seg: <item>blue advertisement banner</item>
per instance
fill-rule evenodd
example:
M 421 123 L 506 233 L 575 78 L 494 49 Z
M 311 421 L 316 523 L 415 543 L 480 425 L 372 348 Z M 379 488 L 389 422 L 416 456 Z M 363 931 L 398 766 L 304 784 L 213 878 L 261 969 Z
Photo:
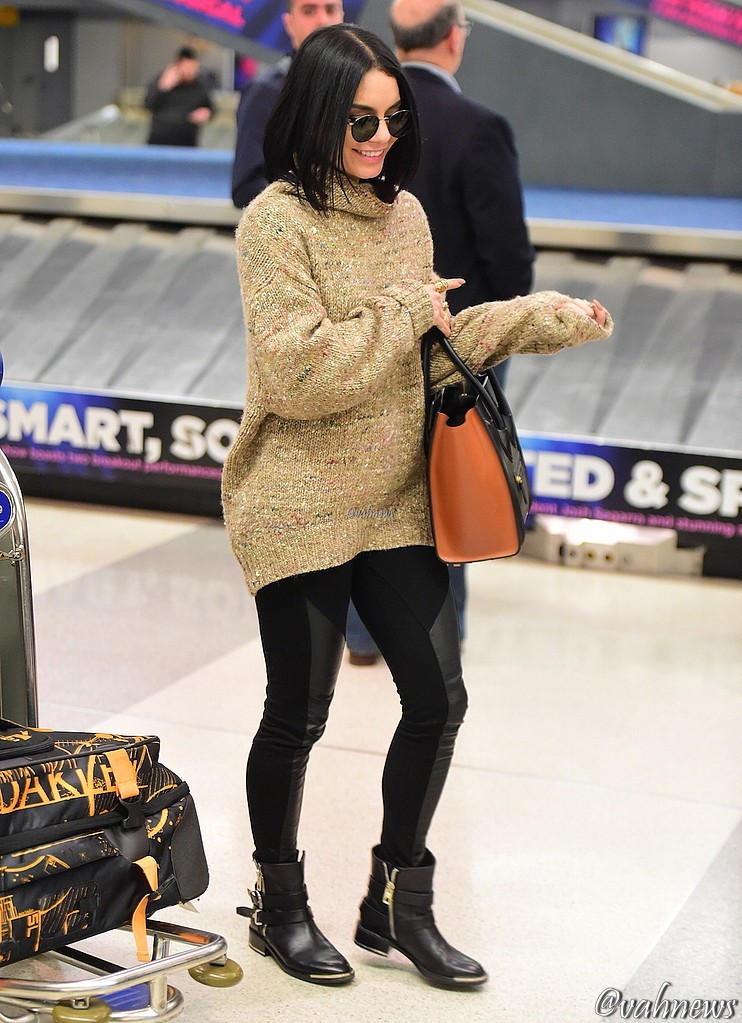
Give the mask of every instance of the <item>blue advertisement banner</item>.
M 291 52 L 291 44 L 284 30 L 281 16 L 286 9 L 284 0 L 153 0 L 159 5 L 196 18 L 208 24 L 236 35 L 245 36 L 270 48 L 285 53 Z M 346 21 L 356 21 L 364 5 L 365 0 L 344 0 L 344 12 Z
M 531 514 L 549 514 L 671 529 L 697 535 L 700 543 L 709 538 L 722 539 L 742 551 L 742 455 L 649 447 L 645 449 L 584 439 L 553 438 L 522 432 L 520 436 L 532 485 L 533 499 Z
M 238 429 L 241 411 L 238 407 L 182 403 L 109 393 L 95 393 L 5 384 L 0 392 L 0 445 L 18 474 L 67 478 L 71 483 L 93 481 L 114 486 L 124 504 L 127 488 L 170 488 L 184 494 L 207 494 L 218 514 L 221 469 Z M 521 438 L 533 492 L 532 512 L 672 529 L 699 544 L 723 546 L 731 560 L 742 558 L 742 454 L 640 447 L 589 439 L 551 437 L 522 431 Z M 178 510 L 189 511 L 187 495 Z
M 192 406 L 164 400 L 149 400 L 136 396 L 17 386 L 5 383 L 0 392 L 0 445 L 16 471 L 57 475 L 123 484 L 129 481 L 218 489 L 222 465 L 239 427 L 240 409 L 215 406 Z

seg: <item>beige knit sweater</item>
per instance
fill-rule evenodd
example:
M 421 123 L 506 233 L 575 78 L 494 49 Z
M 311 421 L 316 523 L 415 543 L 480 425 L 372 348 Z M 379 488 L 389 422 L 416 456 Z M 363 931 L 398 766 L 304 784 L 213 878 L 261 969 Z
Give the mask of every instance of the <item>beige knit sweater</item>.
M 423 445 L 424 399 L 419 338 L 433 323 L 433 308 L 424 284 L 435 279 L 431 237 L 423 209 L 412 195 L 402 192 L 391 206 L 380 201 L 366 184 L 337 194 L 330 215 L 319 214 L 279 182 L 270 185 L 244 212 L 237 231 L 237 259 L 248 339 L 248 392 L 240 429 L 223 472 L 223 505 L 230 542 L 252 592 L 273 581 L 295 574 L 343 564 L 361 551 L 432 544 Z M 547 353 L 611 334 L 610 320 L 604 329 L 579 312 L 553 309 L 567 296 L 546 292 L 465 309 L 455 319 L 450 341 L 472 368 L 493 364 L 516 352 Z M 451 363 L 440 353 L 433 360 L 433 382 L 438 385 L 451 374 Z

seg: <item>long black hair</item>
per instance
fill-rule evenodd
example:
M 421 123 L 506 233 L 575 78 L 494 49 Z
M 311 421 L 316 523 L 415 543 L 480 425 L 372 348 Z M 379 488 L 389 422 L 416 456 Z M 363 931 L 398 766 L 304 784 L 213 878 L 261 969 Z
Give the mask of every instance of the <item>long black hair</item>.
M 276 106 L 266 126 L 264 148 L 266 175 L 269 181 L 282 180 L 292 183 L 315 209 L 325 213 L 331 207 L 334 189 L 348 187 L 342 168 L 342 157 L 351 106 L 362 78 L 369 70 L 378 69 L 397 80 L 402 108 L 411 110 L 411 127 L 388 151 L 381 174 L 370 181 L 378 197 L 389 204 L 412 178 L 418 166 L 420 139 L 416 106 L 410 87 L 394 54 L 380 38 L 366 30 L 347 23 L 317 29 L 303 43 L 294 57 Z

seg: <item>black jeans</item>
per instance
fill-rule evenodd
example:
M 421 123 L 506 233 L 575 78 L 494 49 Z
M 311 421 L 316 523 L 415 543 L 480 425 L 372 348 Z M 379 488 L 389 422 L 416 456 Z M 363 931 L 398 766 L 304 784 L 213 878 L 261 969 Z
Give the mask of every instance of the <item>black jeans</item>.
M 402 704 L 402 715 L 387 755 L 382 784 L 384 812 L 380 851 L 383 859 L 400 867 L 417 866 L 424 857 L 428 829 L 448 772 L 457 733 L 468 704 L 461 671 L 457 617 L 446 566 L 438 560 L 432 547 L 405 547 L 392 550 L 364 552 L 341 566 L 287 578 L 261 588 L 256 600 L 268 682 L 263 716 L 247 764 L 247 795 L 257 861 L 266 863 L 287 862 L 297 857 L 297 835 L 306 768 L 312 745 L 323 734 L 344 648 L 344 635 L 350 596 L 389 666 Z

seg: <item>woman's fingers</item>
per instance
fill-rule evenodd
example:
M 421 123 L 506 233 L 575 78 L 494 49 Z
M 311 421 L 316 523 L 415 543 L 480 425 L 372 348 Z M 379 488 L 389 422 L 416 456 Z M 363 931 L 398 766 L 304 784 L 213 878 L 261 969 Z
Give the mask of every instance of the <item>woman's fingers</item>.
M 570 299 L 556 307 L 558 309 L 570 308 L 589 316 L 592 318 L 594 315 L 594 310 L 592 304 L 586 301 L 579 299 Z
M 437 278 L 429 284 L 438 294 L 445 294 L 449 290 L 454 290 L 460 287 L 465 283 L 465 279 L 461 278 Z
M 434 325 L 440 329 L 448 337 L 450 333 L 450 314 L 444 291 L 441 291 L 434 283 L 426 285 L 426 289 L 430 297 L 434 312 Z
M 601 303 L 594 299 L 593 304 L 596 320 L 601 327 L 605 325 L 608 315 L 607 310 L 603 307 Z
M 590 302 L 580 299 L 571 299 L 555 307 L 557 310 L 566 308 L 570 308 L 585 315 L 594 320 L 601 326 L 605 325 L 607 318 L 607 311 L 597 300 Z

